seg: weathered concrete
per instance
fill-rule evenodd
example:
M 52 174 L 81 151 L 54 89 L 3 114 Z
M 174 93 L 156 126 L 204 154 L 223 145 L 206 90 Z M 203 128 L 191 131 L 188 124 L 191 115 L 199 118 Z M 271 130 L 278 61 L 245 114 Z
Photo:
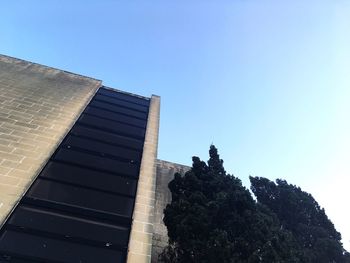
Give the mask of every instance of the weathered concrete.
M 0 225 L 19 200 L 38 173 L 79 116 L 96 91 L 101 85 L 101 81 L 55 69 L 26 61 L 0 55 Z
M 160 97 L 152 95 L 151 99 L 148 119 L 145 139 L 140 171 L 139 179 L 133 216 L 133 220 L 131 229 L 127 260 L 128 263 L 149 263 L 151 259 L 153 228 L 154 209 L 156 181 L 156 163 L 158 143 L 159 122 L 160 104 Z
M 153 229 L 152 252 L 152 263 L 158 262 L 158 257 L 162 250 L 168 243 L 167 229 L 163 222 L 163 218 L 164 216 L 163 212 L 167 204 L 171 202 L 171 194 L 168 188 L 169 182 L 174 178 L 174 174 L 177 173 L 183 174 L 190 169 L 190 167 L 179 164 L 169 162 L 160 160 L 157 160 L 156 173 L 156 190 L 155 201 L 154 220 Z

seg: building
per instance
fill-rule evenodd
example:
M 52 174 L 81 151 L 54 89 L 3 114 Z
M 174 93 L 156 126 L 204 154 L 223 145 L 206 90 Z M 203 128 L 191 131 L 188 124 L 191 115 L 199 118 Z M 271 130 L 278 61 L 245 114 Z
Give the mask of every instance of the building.
M 159 125 L 160 97 L 153 95 L 147 98 L 103 86 L 100 80 L 1 55 L 0 62 L 0 262 L 126 262 L 130 263 L 157 262 L 157 256 L 167 241 L 166 229 L 162 223 L 163 210 L 170 197 L 167 186 L 175 171 L 186 171 L 188 167 L 168 162 L 157 160 L 158 130 Z

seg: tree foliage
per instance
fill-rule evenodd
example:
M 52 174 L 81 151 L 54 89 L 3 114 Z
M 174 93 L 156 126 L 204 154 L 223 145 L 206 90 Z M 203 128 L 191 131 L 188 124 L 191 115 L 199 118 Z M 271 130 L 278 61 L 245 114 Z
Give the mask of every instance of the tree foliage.
M 172 202 L 166 208 L 164 212 L 164 222 L 168 229 L 169 243 L 162 256 L 163 262 L 175 262 L 182 263 L 199 262 L 203 263 L 210 262 L 299 262 L 300 257 L 296 242 L 289 231 L 281 229 L 278 218 L 266 206 L 256 203 L 248 190 L 244 187 L 239 179 L 226 173 L 216 148 L 212 145 L 209 152 L 210 158 L 206 164 L 197 157 L 193 157 L 193 164 L 191 170 L 184 175 L 176 174 L 174 179 L 169 184 L 169 188 L 172 194 Z
M 216 148 L 212 145 L 209 151 L 210 158 L 206 164 L 197 157 L 193 157 L 192 168 L 185 175 L 177 174 L 168 185 L 172 195 L 172 201 L 164 211 L 164 222 L 168 230 L 169 244 L 164 250 L 161 256 L 161 261 L 168 263 L 196 263 L 233 262 L 238 263 L 269 262 L 294 262 L 341 263 L 350 262 L 350 256 L 342 247 L 340 233 L 336 231 L 332 223 L 312 196 L 297 187 L 279 179 L 275 183 L 265 178 L 257 177 L 250 177 L 252 192 L 256 195 L 257 201 L 253 199 L 249 191 L 244 187 L 239 179 L 226 173 Z
M 251 185 L 251 189 L 256 196 L 259 203 L 266 205 L 269 209 L 277 215 L 280 221 L 281 227 L 290 231 L 297 241 L 302 253 L 305 262 L 350 262 L 349 254 L 344 250 L 342 246 L 340 233 L 336 231 L 332 222 L 330 221 L 325 212 L 319 205 L 312 195 L 303 191 L 298 187 L 287 183 L 285 180 L 277 179 L 275 183 L 265 178 L 257 177 L 250 177 Z

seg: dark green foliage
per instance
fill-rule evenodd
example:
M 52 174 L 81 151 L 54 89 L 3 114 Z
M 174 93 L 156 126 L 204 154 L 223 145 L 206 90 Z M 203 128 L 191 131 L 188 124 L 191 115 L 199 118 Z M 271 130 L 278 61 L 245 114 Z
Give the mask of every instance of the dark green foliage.
M 251 185 L 251 189 L 256 196 L 259 203 L 265 205 L 278 216 L 282 228 L 291 231 L 303 253 L 304 262 L 326 263 L 331 262 L 350 262 L 349 254 L 345 252 L 342 246 L 340 233 L 335 230 L 334 226 L 325 213 L 324 209 L 321 209 L 315 199 L 308 193 L 304 192 L 298 187 L 289 184 L 285 181 L 280 179 L 276 180 L 277 184 L 265 178 L 257 177 L 250 177 Z
M 256 203 L 248 190 L 244 187 L 239 179 L 226 173 L 223 166 L 223 161 L 219 158 L 216 147 L 210 146 L 208 165 L 197 157 L 193 157 L 192 169 L 183 176 L 176 174 L 174 180 L 168 184 L 172 194 L 172 202 L 166 207 L 164 221 L 168 229 L 169 243 L 162 256 L 163 262 L 184 263 L 199 262 L 203 263 L 220 262 L 300 262 L 300 253 L 291 233 L 280 228 L 279 220 L 266 206 Z

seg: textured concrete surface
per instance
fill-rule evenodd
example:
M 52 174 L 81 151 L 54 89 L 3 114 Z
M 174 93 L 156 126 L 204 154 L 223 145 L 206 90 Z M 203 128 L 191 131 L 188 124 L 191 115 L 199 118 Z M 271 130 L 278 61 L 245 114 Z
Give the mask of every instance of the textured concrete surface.
M 151 261 L 152 241 L 153 231 L 154 209 L 156 181 L 156 163 L 158 143 L 160 104 L 160 97 L 152 95 L 151 99 L 145 139 L 138 184 L 135 205 L 133 215 L 133 219 L 130 236 L 127 261 L 129 263 L 148 263 Z
M 0 55 L 0 225 L 19 200 L 58 145 L 64 137 L 101 84 L 101 81 L 55 69 L 26 61 Z
M 190 167 L 179 164 L 169 162 L 160 160 L 157 160 L 156 173 L 156 192 L 155 199 L 154 220 L 153 229 L 152 252 L 152 263 L 158 262 L 158 257 L 161 252 L 168 242 L 167 229 L 163 222 L 163 218 L 164 216 L 163 212 L 167 204 L 171 202 L 171 194 L 168 188 L 169 182 L 174 178 L 174 174 L 177 173 L 183 174 L 190 169 Z

